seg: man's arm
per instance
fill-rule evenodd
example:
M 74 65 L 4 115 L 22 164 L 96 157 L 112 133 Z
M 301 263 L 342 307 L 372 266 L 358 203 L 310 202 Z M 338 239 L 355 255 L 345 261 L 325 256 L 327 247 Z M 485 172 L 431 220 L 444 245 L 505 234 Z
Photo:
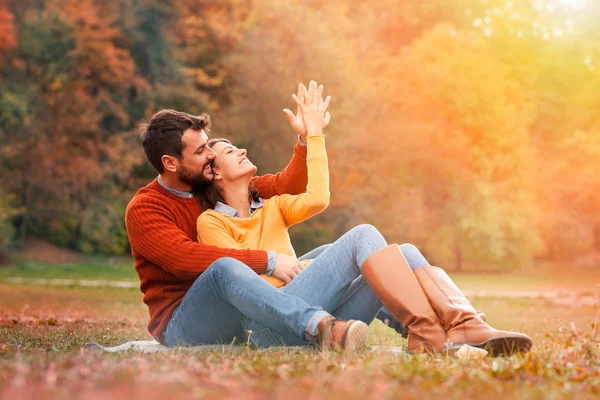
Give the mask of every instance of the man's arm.
M 287 166 L 279 173 L 274 175 L 270 174 L 263 176 L 254 178 L 253 182 L 263 198 L 269 198 L 276 195 L 287 194 L 295 195 L 305 192 L 308 178 L 306 162 L 307 152 L 306 145 L 307 131 L 300 106 L 297 104 L 296 115 L 289 109 L 283 110 L 289 121 L 291 126 L 299 136 L 299 143 L 296 144 L 292 158 Z M 323 85 L 317 86 L 317 82 L 311 81 L 310 86 L 314 89 L 311 93 L 312 97 L 318 96 L 321 101 L 324 88 Z M 306 88 L 301 82 L 298 86 L 297 98 L 301 101 L 305 101 L 305 97 L 308 93 Z M 329 124 L 331 117 L 329 112 L 325 112 L 324 118 L 321 127 L 323 129 Z M 329 101 L 325 107 L 326 111 L 329 104 Z
M 177 227 L 165 205 L 154 199 L 145 198 L 132 201 L 126 210 L 126 226 L 131 246 L 134 253 L 138 253 L 153 263 L 182 280 L 194 280 L 220 257 L 232 257 L 247 265 L 258 273 L 265 273 L 267 265 L 267 252 L 260 250 L 245 250 L 227 249 L 194 242 L 183 231 Z
M 307 152 L 306 147 L 296 143 L 292 157 L 287 166 L 280 172 L 276 174 L 269 174 L 253 178 L 253 182 L 255 186 L 260 192 L 260 196 L 266 199 L 276 195 L 287 194 L 296 194 L 303 193 L 306 189 L 307 179 L 307 171 L 306 160 Z

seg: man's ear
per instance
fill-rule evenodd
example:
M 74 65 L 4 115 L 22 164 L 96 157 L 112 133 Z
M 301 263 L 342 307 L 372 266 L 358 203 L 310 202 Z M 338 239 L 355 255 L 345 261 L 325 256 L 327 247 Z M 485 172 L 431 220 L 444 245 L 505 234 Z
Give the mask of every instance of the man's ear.
M 179 166 L 179 162 L 177 158 L 172 156 L 167 155 L 163 155 L 161 158 L 162 163 L 165 170 L 172 172 L 177 172 Z

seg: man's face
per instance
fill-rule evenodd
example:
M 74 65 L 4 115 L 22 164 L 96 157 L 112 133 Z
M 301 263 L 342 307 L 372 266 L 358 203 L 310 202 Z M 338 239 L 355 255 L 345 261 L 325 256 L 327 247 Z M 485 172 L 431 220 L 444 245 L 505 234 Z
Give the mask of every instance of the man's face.
M 215 152 L 206 145 L 208 138 L 205 132 L 201 131 L 188 129 L 184 133 L 182 137 L 183 146 L 182 155 L 177 172 L 179 180 L 193 187 L 194 188 L 204 186 L 211 183 L 213 179 L 213 172 L 211 167 L 211 163 L 215 157 Z

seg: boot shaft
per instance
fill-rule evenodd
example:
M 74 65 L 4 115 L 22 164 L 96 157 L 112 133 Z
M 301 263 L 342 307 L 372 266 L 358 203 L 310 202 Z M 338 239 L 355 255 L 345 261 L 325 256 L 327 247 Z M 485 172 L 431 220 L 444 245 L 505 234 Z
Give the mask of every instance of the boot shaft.
M 396 319 L 397 319 L 409 330 L 408 345 L 410 352 L 422 349 L 439 352 L 443 349 L 446 338 L 446 333 L 408 264 L 397 245 L 390 245 L 374 253 L 366 259 L 361 268 L 361 273 L 374 293 Z

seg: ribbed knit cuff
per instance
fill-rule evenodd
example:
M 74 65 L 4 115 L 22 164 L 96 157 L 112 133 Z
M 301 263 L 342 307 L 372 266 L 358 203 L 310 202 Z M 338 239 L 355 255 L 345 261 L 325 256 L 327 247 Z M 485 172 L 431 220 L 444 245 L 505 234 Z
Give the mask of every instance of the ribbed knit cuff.
M 274 270 L 276 263 L 277 258 L 277 254 L 274 250 L 270 250 L 269 252 L 268 250 L 268 258 L 266 275 L 271 276 Z
M 266 273 L 268 262 L 268 255 L 266 251 L 260 250 L 249 250 L 248 253 L 247 265 L 252 269 L 259 274 Z
M 303 145 L 298 141 L 295 146 L 294 148 L 295 154 L 301 158 L 301 159 L 306 160 L 307 154 L 307 148 L 306 144 L 304 145 Z

